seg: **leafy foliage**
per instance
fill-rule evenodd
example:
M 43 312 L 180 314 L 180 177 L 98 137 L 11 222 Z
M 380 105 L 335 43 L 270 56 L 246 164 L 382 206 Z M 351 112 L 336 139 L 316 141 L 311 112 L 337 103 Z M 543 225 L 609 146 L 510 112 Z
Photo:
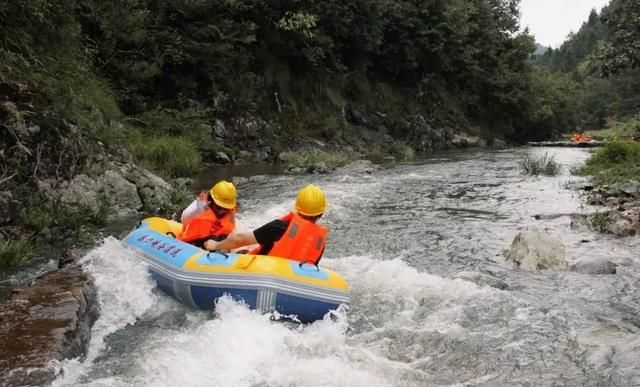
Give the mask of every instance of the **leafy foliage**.
M 613 0 L 606 12 L 603 13 L 603 18 L 609 29 L 609 35 L 606 42 L 600 50 L 599 54 L 599 58 L 602 62 L 601 70 L 605 76 L 617 73 L 623 69 L 640 67 L 640 3 L 635 0 Z
M 532 37 L 518 33 L 518 0 L 428 1 L 356 0 L 351 2 L 278 1 L 257 0 L 213 2 L 202 0 L 118 1 L 116 5 L 93 0 L 79 0 L 78 17 L 86 44 L 93 49 L 95 67 L 115 85 L 123 111 L 132 114 L 141 113 L 159 105 L 181 110 L 195 100 L 204 102 L 218 113 L 227 114 L 247 110 L 267 116 L 288 113 L 301 117 L 318 113 L 329 116 L 349 103 L 373 107 L 397 114 L 442 112 L 446 100 L 451 109 L 504 134 L 514 134 L 529 117 L 521 115 L 521 105 L 526 100 L 530 67 L 525 61 L 534 49 Z
M 288 133 L 332 137 L 343 125 L 335 117 L 348 106 L 361 107 L 400 117 L 417 113 L 443 119 L 455 119 L 485 128 L 489 135 L 521 141 L 546 138 L 582 126 L 597 127 L 611 114 L 628 114 L 638 106 L 633 83 L 627 77 L 614 86 L 601 82 L 590 76 L 586 65 L 592 52 L 602 46 L 608 30 L 627 31 L 627 21 L 619 19 L 617 9 L 628 10 L 630 0 L 615 0 L 604 24 L 595 10 L 581 30 L 558 50 L 549 50 L 537 59 L 538 66 L 529 60 L 536 47 L 530 34 L 519 32 L 519 0 L 354 0 L 350 1 L 268 0 L 117 0 L 113 2 L 82 0 L 15 2 L 0 0 L 0 44 L 3 54 L 0 65 L 2 72 L 35 86 L 61 116 L 130 147 L 144 160 L 169 147 L 168 138 L 183 137 L 196 146 L 200 158 L 220 149 L 211 130 L 212 121 L 249 112 L 277 122 L 336 122 L 329 131 L 323 124 L 281 125 Z M 113 120 L 122 120 L 120 111 L 136 119 L 114 126 Z M 152 136 L 156 150 L 135 140 Z
M 637 92 L 640 88 L 640 66 L 637 66 L 640 49 L 640 34 L 637 27 L 640 23 L 640 6 L 636 0 L 613 0 L 599 14 L 594 10 L 578 32 L 574 34 L 556 50 L 548 50 L 544 55 L 535 57 L 535 62 L 547 67 L 558 77 L 560 73 L 569 75 L 577 92 L 568 99 L 578 103 L 572 108 L 578 129 L 599 129 L 604 127 L 607 122 L 613 119 L 621 120 L 634 115 L 640 110 L 640 96 Z

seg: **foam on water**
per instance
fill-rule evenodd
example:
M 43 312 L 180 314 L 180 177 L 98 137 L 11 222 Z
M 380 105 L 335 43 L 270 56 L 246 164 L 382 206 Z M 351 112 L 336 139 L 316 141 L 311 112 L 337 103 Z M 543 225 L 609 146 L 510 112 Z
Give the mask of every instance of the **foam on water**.
M 517 170 L 517 158 L 510 152 L 497 152 L 421 166 L 403 165 L 371 176 L 281 177 L 242 187 L 239 229 L 251 230 L 291 210 L 296 189 L 310 182 L 318 183 L 330 197 L 329 211 L 322 221 L 333 229 L 322 264 L 341 273 L 351 286 L 351 306 L 324 320 L 305 326 L 278 321 L 252 311 L 228 298 L 220 300 L 216 313 L 190 310 L 155 290 L 143 263 L 115 239 L 108 239 L 87 255 L 82 262 L 95 279 L 103 312 L 93 329 L 88 358 L 64 362 L 56 386 L 84 385 L 91 386 L 401 386 L 622 385 L 637 378 L 633 363 L 636 344 L 610 332 L 610 326 L 630 334 L 638 331 L 628 319 L 637 305 L 638 273 L 620 269 L 617 277 L 588 278 L 575 273 L 551 272 L 539 275 L 510 270 L 497 256 L 511 241 L 520 226 L 534 223 L 533 214 L 560 211 L 578 205 L 579 200 L 559 186 L 563 178 L 523 178 Z M 567 217 L 545 223 L 571 243 L 570 260 L 619 249 L 619 255 L 630 254 L 629 244 L 607 239 L 600 247 L 583 246 L 581 233 L 570 231 Z M 453 278 L 462 271 L 488 276 L 495 281 L 504 281 L 505 291 Z M 585 157 L 584 152 L 551 150 L 565 166 Z M 607 351 L 606 340 L 614 336 L 618 341 L 615 348 Z M 589 346 L 587 356 L 580 342 Z
M 174 330 L 158 330 L 139 345 L 128 349 L 132 363 L 127 371 L 117 377 L 109 376 L 91 380 L 82 380 L 79 376 L 90 367 L 98 352 L 106 349 L 103 339 L 106 335 L 135 322 L 136 318 L 152 319 L 161 314 L 162 304 L 172 303 L 153 293 L 144 266 L 127 257 L 117 265 L 103 254 L 106 245 L 112 252 L 119 247 L 108 241 L 86 258 L 87 268 L 94 273 L 104 309 L 102 316 L 96 324 L 88 358 L 82 363 L 70 362 L 64 366 L 65 377 L 58 380 L 55 385 L 75 385 L 81 383 L 93 386 L 118 385 L 172 386 L 177 385 L 204 386 L 333 386 L 341 384 L 352 386 L 382 386 L 415 385 L 427 375 L 406 362 L 389 358 L 386 337 L 374 338 L 369 331 L 352 331 L 346 312 L 341 310 L 323 320 L 307 326 L 273 321 L 269 315 L 261 315 L 229 299 L 223 299 L 218 303 L 216 317 L 199 313 Z M 381 332 L 394 328 L 430 330 L 451 334 L 462 328 L 452 323 L 459 311 L 458 303 L 470 298 L 485 297 L 497 292 L 458 280 L 447 280 L 414 270 L 399 260 L 381 262 L 365 257 L 350 257 L 350 264 L 343 264 L 344 260 L 328 260 L 326 264 L 344 272 L 354 289 L 354 303 L 358 304 L 356 309 L 348 312 L 356 319 L 370 317 L 379 321 Z M 423 300 L 430 297 L 434 303 L 451 305 L 423 319 L 412 321 L 428 305 Z M 156 310 L 152 316 L 148 312 L 152 309 Z
M 133 324 L 142 316 L 149 311 L 157 313 L 170 305 L 163 297 L 152 291 L 155 286 L 148 273 L 146 266 L 132 250 L 125 248 L 119 240 L 109 237 L 91 251 L 80 261 L 85 271 L 93 277 L 97 292 L 100 314 L 92 329 L 91 337 L 86 357 L 81 364 L 78 359 L 61 363 L 62 378 L 57 381 L 55 385 L 71 385 L 81 376 L 87 365 L 91 365 L 96 358 L 105 347 L 105 338 L 128 325 Z

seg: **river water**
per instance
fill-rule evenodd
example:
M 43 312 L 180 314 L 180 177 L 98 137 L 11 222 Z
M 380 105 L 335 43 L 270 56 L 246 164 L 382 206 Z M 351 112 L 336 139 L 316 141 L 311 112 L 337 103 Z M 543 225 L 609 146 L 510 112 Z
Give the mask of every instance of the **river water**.
M 387 166 L 374 174 L 341 174 L 325 176 L 279 176 L 239 186 L 241 228 L 254 228 L 290 210 L 296 190 L 311 181 L 324 189 L 330 202 L 324 222 L 332 229 L 323 264 L 343 274 L 351 284 L 351 307 L 337 311 L 333 318 L 303 326 L 277 322 L 224 298 L 215 313 L 190 310 L 155 289 L 141 261 L 111 236 L 82 259 L 85 267 L 95 278 L 103 311 L 93 329 L 87 358 L 62 362 L 56 386 L 600 386 L 640 386 L 640 238 L 619 239 L 570 227 L 569 212 L 590 212 L 577 193 L 564 187 L 573 179 L 568 168 L 588 158 L 586 149 L 536 149 L 553 154 L 563 167 L 559 177 L 523 177 L 518 166 L 522 150 L 505 150 L 445 153 L 416 163 Z M 551 270 L 536 274 L 517 269 L 501 257 L 519 230 L 532 224 L 558 234 L 566 246 L 568 263 L 605 256 L 620 265 L 615 275 L 590 275 Z

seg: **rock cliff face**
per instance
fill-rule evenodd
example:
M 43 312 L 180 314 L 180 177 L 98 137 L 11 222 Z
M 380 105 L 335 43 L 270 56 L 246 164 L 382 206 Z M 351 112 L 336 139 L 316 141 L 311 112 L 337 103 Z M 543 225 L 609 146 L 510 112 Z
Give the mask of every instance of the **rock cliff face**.
M 456 148 L 479 147 L 486 146 L 485 141 L 476 136 L 467 134 L 465 130 L 460 127 L 461 123 L 448 125 L 441 124 L 420 114 L 403 118 L 392 117 L 378 112 L 372 113 L 349 108 L 346 112 L 346 119 L 352 126 L 368 129 L 372 136 L 369 143 L 376 144 L 381 141 L 389 143 L 396 139 L 405 141 L 418 151 L 423 152 Z
M 362 157 L 373 147 L 388 148 L 395 141 L 404 141 L 417 151 L 426 153 L 438 150 L 487 146 L 486 140 L 468 132 L 480 132 L 473 129 L 465 122 L 444 123 L 420 114 L 405 116 L 393 116 L 377 111 L 371 111 L 345 106 L 342 110 L 346 126 L 331 136 L 323 135 L 321 139 L 314 139 L 303 137 L 274 139 L 272 134 L 278 132 L 277 124 L 248 114 L 225 121 L 217 120 L 212 130 L 218 143 L 230 150 L 235 149 L 240 145 L 242 149 L 235 153 L 215 152 L 212 158 L 216 163 L 227 164 L 250 161 L 255 162 L 287 162 L 286 157 L 280 157 L 290 151 L 305 149 L 341 150 L 350 153 L 359 153 L 358 157 Z
M 83 205 L 89 208 L 97 209 L 101 203 L 108 206 L 110 215 L 114 217 L 133 215 L 143 209 L 153 211 L 169 202 L 172 186 L 163 179 L 143 168 L 131 163 L 119 164 L 114 162 L 110 162 L 107 169 L 100 175 L 93 177 L 83 174 L 76 175 L 72 180 L 57 182 L 53 179 L 38 180 L 38 187 L 41 193 L 49 200 L 53 202 L 58 201 L 70 206 Z
M 15 289 L 11 300 L 7 303 L 0 305 L 0 385 L 7 386 L 40 385 L 51 382 L 56 374 L 56 369 L 52 361 L 82 356 L 89 341 L 91 328 L 98 314 L 95 288 L 92 281 L 79 266 L 75 265 L 44 274 L 31 285 Z

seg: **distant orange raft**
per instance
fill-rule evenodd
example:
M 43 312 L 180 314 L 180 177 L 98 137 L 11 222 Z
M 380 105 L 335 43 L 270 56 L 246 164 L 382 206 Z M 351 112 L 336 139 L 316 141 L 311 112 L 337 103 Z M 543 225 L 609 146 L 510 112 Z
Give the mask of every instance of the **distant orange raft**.
M 571 141 L 575 143 L 585 142 L 589 142 L 593 140 L 592 136 L 590 135 L 576 133 L 571 137 Z

